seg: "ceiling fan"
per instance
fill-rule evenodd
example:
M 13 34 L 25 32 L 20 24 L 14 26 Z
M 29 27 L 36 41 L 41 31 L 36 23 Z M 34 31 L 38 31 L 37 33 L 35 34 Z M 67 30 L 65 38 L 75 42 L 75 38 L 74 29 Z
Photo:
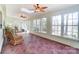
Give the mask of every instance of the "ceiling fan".
M 21 19 L 26 20 L 24 19 L 28 19 L 28 16 L 26 14 L 22 13 L 18 13 L 17 16 Z
M 28 17 L 22 15 L 19 17 L 26 18 Z
M 45 9 L 49 7 L 45 7 L 39 4 L 37 4 L 32 6 L 34 6 L 35 13 L 36 11 L 37 13 L 40 12 L 45 12 Z
M 34 6 L 33 4 L 33 9 L 30 9 L 22 8 L 21 11 L 29 13 L 38 13 L 45 12 L 45 9 L 49 7 L 44 7 L 44 6 L 39 4 L 35 4 Z

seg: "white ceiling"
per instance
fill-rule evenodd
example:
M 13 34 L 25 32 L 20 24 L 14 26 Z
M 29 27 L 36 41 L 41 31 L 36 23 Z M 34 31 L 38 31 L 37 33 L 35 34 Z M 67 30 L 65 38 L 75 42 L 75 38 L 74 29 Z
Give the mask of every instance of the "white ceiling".
M 35 13 L 31 13 L 33 14 L 26 13 L 21 11 L 21 8 L 31 9 L 35 9 L 33 8 L 33 4 L 6 4 L 6 11 L 8 16 L 16 16 L 16 14 L 21 13 L 24 13 L 28 15 L 28 16 L 32 16 L 37 14 Z M 51 11 L 53 12 L 57 10 L 60 10 L 64 8 L 70 7 L 76 5 L 74 4 L 44 4 L 42 5 L 48 7 L 43 14 Z

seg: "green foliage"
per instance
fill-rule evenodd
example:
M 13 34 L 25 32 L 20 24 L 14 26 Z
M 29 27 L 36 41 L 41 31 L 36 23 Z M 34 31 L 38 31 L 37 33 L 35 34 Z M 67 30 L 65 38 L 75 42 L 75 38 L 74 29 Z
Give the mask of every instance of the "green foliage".
M 13 27 L 6 26 L 5 28 L 5 32 L 10 32 L 15 35 L 15 31 L 11 28 Z

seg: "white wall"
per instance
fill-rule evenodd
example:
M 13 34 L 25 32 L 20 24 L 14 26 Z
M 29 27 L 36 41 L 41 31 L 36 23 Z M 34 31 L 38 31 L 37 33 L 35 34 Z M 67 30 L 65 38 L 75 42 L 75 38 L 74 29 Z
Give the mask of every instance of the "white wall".
M 3 29 L 0 29 L 0 53 L 2 49 L 3 42 L 4 38 L 3 40 Z
M 1 20 L 2 28 L 0 28 L 0 52 L 1 52 L 4 39 L 3 37 L 3 33 L 4 25 L 4 21 L 6 16 L 6 12 L 5 5 L 0 5 L 0 11 L 2 14 L 2 20 L 1 18 L 2 22 Z

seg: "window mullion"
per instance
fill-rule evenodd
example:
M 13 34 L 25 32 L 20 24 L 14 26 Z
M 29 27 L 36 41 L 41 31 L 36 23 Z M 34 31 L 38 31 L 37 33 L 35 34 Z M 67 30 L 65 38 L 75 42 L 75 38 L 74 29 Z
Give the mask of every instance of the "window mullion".
M 67 36 L 68 26 L 68 15 L 67 13 L 66 25 L 66 34 Z
M 64 16 L 62 14 L 61 19 L 61 35 L 63 35 L 64 31 Z
M 78 14 L 78 40 L 79 38 L 79 12 Z

